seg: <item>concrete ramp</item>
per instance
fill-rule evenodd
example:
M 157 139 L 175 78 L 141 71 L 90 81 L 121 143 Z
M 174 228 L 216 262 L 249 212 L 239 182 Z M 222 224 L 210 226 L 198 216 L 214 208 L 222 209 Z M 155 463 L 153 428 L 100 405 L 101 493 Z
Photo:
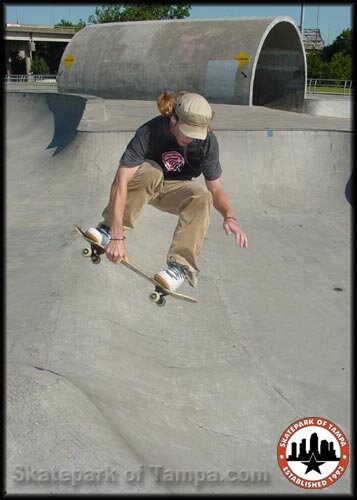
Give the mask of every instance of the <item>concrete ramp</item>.
M 245 109 L 247 120 L 234 130 L 237 106 L 215 105 L 224 184 L 238 219 L 249 237 L 249 249 L 241 249 L 223 233 L 221 216 L 215 211 L 200 257 L 200 282 L 195 290 L 185 285 L 181 290 L 200 299 L 197 305 L 171 300 L 161 309 L 149 302 L 150 285 L 125 268 L 105 260 L 96 267 L 80 256 L 83 243 L 72 226 L 78 224 L 85 228 L 98 222 L 109 197 L 109 191 L 121 154 L 134 132 L 132 107 L 139 125 L 148 115 L 155 116 L 154 103 L 142 103 L 138 113 L 137 102 L 116 104 L 116 126 L 108 127 L 112 102 L 102 102 L 107 109 L 99 124 L 83 105 L 84 97 L 41 94 L 6 93 L 6 134 L 7 436 L 7 491 L 11 493 L 152 493 L 299 494 L 301 490 L 286 479 L 277 464 L 276 450 L 281 433 L 296 419 L 315 416 L 333 421 L 351 438 L 351 268 L 351 206 L 344 194 L 351 172 L 351 133 L 348 126 L 312 127 L 307 117 L 306 127 L 294 126 L 295 113 L 283 114 L 293 125 L 284 129 L 273 128 L 280 115 L 273 110 Z M 126 233 L 130 259 L 151 273 L 163 267 L 177 218 L 146 206 L 134 231 Z M 340 480 L 319 493 L 351 493 L 351 477 L 348 469 Z M 248 120 L 261 112 L 260 130 Z M 65 126 L 54 142 L 56 122 Z M 65 98 L 72 113 L 63 113 Z

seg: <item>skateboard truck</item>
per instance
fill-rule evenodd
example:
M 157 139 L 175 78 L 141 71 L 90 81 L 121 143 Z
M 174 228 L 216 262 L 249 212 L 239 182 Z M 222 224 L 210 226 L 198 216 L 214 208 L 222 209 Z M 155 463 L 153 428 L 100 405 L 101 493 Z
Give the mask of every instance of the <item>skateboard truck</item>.
M 102 261 L 100 255 L 106 252 L 105 251 L 105 250 L 101 248 L 94 244 L 90 244 L 91 248 L 90 249 L 86 248 L 83 249 L 81 253 L 84 257 L 88 258 L 90 257 L 93 264 L 98 264 Z
M 149 297 L 150 301 L 155 303 L 159 306 L 161 307 L 165 305 L 166 301 L 165 296 L 169 295 L 164 289 L 157 285 L 156 284 L 155 291 L 150 294 Z

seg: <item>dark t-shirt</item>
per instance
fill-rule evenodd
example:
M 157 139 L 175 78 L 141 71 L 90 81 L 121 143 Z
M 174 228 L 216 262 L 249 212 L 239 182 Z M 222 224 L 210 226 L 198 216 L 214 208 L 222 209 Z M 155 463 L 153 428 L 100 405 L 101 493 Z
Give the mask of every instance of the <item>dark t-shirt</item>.
M 169 125 L 170 119 L 163 116 L 159 116 L 143 124 L 136 132 L 134 137 L 129 143 L 125 151 L 120 160 L 120 165 L 124 165 L 128 167 L 134 167 L 139 165 L 146 159 L 153 160 L 161 166 L 165 180 L 189 180 L 203 174 L 206 180 L 216 180 L 221 176 L 222 170 L 219 160 L 219 149 L 217 139 L 213 132 L 208 133 L 207 138 L 203 140 L 194 139 L 187 147 L 180 146 L 170 131 Z

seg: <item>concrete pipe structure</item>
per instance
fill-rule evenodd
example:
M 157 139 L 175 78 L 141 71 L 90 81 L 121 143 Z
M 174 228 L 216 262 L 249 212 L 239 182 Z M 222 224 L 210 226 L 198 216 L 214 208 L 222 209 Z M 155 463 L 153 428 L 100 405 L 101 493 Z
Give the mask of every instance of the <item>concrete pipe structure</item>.
M 112 99 L 127 99 L 154 100 L 164 90 L 185 90 L 202 94 L 213 103 L 257 105 L 293 111 L 303 111 L 306 77 L 306 58 L 300 33 L 292 17 L 271 17 L 212 20 L 192 20 L 150 21 L 100 24 L 88 26 L 77 33 L 66 47 L 59 67 L 58 88 L 60 92 L 87 94 Z

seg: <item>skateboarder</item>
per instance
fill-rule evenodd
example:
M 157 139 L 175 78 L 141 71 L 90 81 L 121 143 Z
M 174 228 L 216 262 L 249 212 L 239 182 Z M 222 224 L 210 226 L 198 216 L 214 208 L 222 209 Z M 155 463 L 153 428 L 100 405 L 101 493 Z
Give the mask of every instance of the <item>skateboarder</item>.
M 191 287 L 197 285 L 199 272 L 197 260 L 210 222 L 212 206 L 222 215 L 224 232 L 228 235 L 234 233 L 236 243 L 242 247 L 248 247 L 248 240 L 238 223 L 220 181 L 222 170 L 219 159 L 219 151 L 216 137 L 212 131 L 213 112 L 207 100 L 199 94 L 184 92 L 173 93 L 164 91 L 157 99 L 158 108 L 161 114 L 139 127 L 120 159 L 118 169 L 111 187 L 109 203 L 103 212 L 103 220 L 97 227 L 89 228 L 85 234 L 94 241 L 106 247 L 106 256 L 110 261 L 115 262 L 128 258 L 125 242 L 125 229 L 134 228 L 137 217 L 145 205 L 149 204 L 158 209 L 178 216 L 178 221 L 167 257 L 167 266 L 153 277 L 172 291 L 176 291 L 186 278 Z M 194 181 L 200 174 L 204 176 L 206 187 Z

